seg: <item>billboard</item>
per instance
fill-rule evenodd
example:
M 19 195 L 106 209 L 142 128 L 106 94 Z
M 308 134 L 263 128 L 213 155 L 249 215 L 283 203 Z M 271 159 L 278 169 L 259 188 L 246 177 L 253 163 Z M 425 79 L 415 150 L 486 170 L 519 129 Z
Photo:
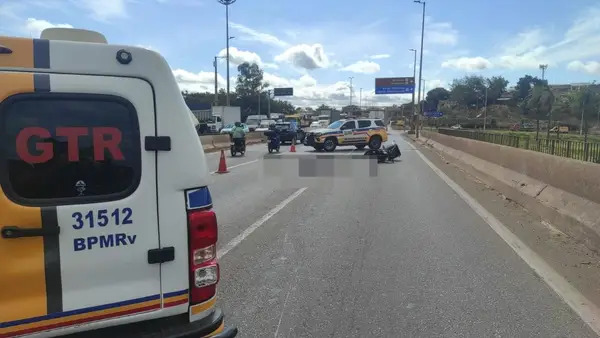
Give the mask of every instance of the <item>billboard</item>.
M 375 94 L 410 94 L 414 93 L 415 89 L 415 81 L 414 77 L 396 77 L 392 78 L 375 78 Z

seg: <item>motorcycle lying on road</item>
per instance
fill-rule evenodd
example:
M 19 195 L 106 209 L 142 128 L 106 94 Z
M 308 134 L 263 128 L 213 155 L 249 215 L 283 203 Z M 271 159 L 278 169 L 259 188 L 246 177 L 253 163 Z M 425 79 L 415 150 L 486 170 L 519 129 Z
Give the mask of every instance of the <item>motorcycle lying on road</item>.
M 394 140 L 393 144 L 389 146 L 383 146 L 379 149 L 370 149 L 365 152 L 364 155 L 376 157 L 378 163 L 390 162 L 394 162 L 396 158 L 401 157 L 401 152 L 398 146 Z
M 245 143 L 245 138 L 243 139 L 238 138 L 234 139 L 230 136 L 231 144 L 230 148 L 231 156 L 235 157 L 237 153 L 239 153 L 244 156 L 246 148 Z

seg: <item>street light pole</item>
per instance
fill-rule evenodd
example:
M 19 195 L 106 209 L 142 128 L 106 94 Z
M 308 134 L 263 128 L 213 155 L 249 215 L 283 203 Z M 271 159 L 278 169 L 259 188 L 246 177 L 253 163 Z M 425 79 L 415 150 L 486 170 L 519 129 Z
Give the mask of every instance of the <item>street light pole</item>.
M 485 100 L 484 117 L 484 123 L 483 128 L 484 132 L 486 130 L 487 118 L 487 113 L 488 95 L 488 88 L 486 85 L 485 90 Z
M 215 56 L 213 66 L 214 64 L 214 93 L 215 97 L 214 98 L 214 106 L 217 106 L 218 104 L 218 79 L 217 60 L 218 56 Z
M 362 89 L 364 88 L 360 88 L 360 92 L 359 103 L 361 111 L 362 111 Z
M 419 78 L 420 80 L 422 76 L 423 58 L 424 33 L 425 16 L 426 2 L 424 1 L 418 0 L 414 0 L 415 4 L 416 3 L 422 4 L 422 33 L 421 37 L 420 54 L 420 63 L 419 74 Z M 418 100 L 420 102 L 421 81 L 419 81 L 419 85 Z M 417 123 L 416 134 L 417 139 L 419 136 L 419 128 Z M 423 112 L 421 111 L 419 115 L 417 115 L 417 121 L 419 121 L 420 116 Z
M 349 77 L 350 83 L 350 106 L 352 106 L 352 102 L 353 90 L 353 86 L 352 82 L 354 77 Z
M 271 90 L 269 90 L 267 91 L 268 95 L 268 117 L 270 120 L 271 116 L 271 109 L 270 105 L 271 97 Z
M 417 50 L 415 49 L 410 49 L 408 50 L 414 52 L 413 74 L 413 81 L 417 80 L 416 79 L 416 66 L 417 54 Z M 412 105 L 413 119 L 416 114 L 415 97 L 415 92 L 413 88 L 412 97 Z
M 229 16 L 229 10 L 228 12 L 229 5 L 230 5 L 236 2 L 236 0 L 218 0 L 218 2 L 226 6 L 226 48 L 227 70 L 227 83 L 226 102 L 226 106 L 230 106 L 230 88 L 229 59 L 230 61 L 229 52 L 229 42 L 230 38 L 229 33 L 229 24 L 228 20 Z

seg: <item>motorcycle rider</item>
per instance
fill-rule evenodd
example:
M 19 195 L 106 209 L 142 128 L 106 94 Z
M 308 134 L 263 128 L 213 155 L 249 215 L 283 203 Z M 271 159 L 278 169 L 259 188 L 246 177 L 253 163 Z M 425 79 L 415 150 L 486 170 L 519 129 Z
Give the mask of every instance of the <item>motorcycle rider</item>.
M 245 132 L 240 122 L 235 122 L 234 127 L 231 132 L 231 134 L 234 144 L 242 144 L 243 148 L 245 148 Z

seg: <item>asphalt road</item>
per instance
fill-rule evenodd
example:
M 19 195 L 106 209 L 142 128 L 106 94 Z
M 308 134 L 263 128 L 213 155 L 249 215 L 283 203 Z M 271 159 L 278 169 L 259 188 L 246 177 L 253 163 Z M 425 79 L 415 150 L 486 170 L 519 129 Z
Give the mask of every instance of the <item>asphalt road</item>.
M 276 166 L 278 162 L 271 159 L 265 162 L 266 145 L 250 146 L 244 158 L 226 158 L 232 172 L 222 175 L 212 175 L 211 191 L 220 226 L 221 276 L 218 304 L 225 310 L 227 324 L 238 326 L 241 337 L 418 337 L 595 337 L 594 333 L 517 255 L 408 145 L 399 134 L 394 134 L 402 152 L 401 161 L 393 164 L 379 164 L 377 176 L 334 179 L 330 176 L 282 179 L 264 174 L 264 162 Z M 295 162 L 286 145 L 280 157 L 287 166 Z M 211 169 L 217 170 L 219 153 L 207 155 Z M 296 156 L 310 156 L 311 150 L 298 145 Z M 349 151 L 337 151 L 334 157 L 347 158 Z

